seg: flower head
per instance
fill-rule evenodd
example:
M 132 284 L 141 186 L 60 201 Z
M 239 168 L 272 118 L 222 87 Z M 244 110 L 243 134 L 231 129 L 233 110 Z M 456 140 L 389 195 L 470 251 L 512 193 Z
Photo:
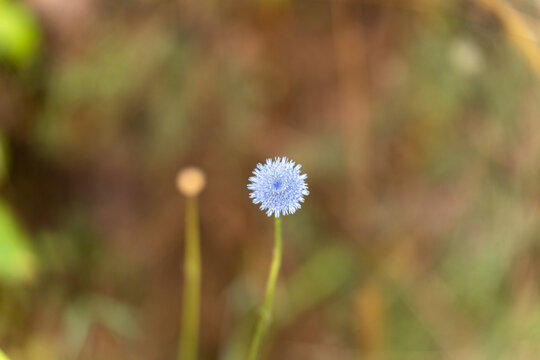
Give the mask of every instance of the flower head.
M 300 208 L 305 196 L 309 194 L 308 188 L 305 181 L 307 174 L 300 174 L 301 165 L 295 165 L 295 163 L 285 157 L 281 158 L 277 157 L 273 160 L 267 159 L 265 164 L 258 164 L 253 173 L 255 175 L 249 178 L 251 182 L 247 187 L 251 191 L 250 196 L 255 204 L 260 204 L 260 210 L 266 210 L 266 215 L 276 217 L 293 213 Z
M 206 184 L 206 177 L 203 171 L 196 167 L 187 167 L 179 172 L 176 179 L 176 184 L 179 191 L 184 195 L 189 197 L 193 197 L 198 195 L 204 188 Z

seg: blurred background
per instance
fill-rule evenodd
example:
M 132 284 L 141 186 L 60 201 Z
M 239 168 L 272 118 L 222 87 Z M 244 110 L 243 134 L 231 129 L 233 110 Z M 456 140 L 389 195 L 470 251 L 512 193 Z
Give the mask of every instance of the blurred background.
M 540 2 L 533 0 L 257 0 L 253 1 L 79 0 L 0 0 L 0 345 L 13 360 L 130 359 L 161 360 L 176 359 L 181 303 L 185 200 L 175 189 L 176 172 L 193 164 L 206 171 L 208 184 L 200 199 L 203 275 L 200 359 L 241 360 L 264 289 L 272 249 L 272 221 L 249 200 L 246 186 L 252 169 L 267 157 L 287 156 L 303 165 L 311 192 L 301 210 L 284 219 L 285 252 L 273 325 L 265 346 L 266 359 L 295 360 L 540 359 L 540 49 Z

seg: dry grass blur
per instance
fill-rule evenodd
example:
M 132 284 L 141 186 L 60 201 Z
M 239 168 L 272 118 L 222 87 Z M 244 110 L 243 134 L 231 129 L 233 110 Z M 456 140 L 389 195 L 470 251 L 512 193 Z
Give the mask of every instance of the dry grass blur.
M 311 193 L 299 213 L 284 219 L 284 263 L 271 339 L 266 349 L 266 359 L 323 360 L 540 359 L 540 82 L 540 4 L 532 0 L 336 0 L 176 1 L 26 0 L 23 10 L 8 8 L 12 0 L 0 0 L 0 347 L 15 360 L 130 359 L 175 360 L 181 304 L 184 199 L 174 186 L 179 169 L 194 164 L 206 173 L 206 187 L 200 198 L 203 275 L 200 359 L 240 360 L 249 335 L 270 259 L 273 223 L 248 200 L 247 180 L 258 161 L 283 154 L 304 165 Z M 18 30 L 6 31 L 8 22 Z

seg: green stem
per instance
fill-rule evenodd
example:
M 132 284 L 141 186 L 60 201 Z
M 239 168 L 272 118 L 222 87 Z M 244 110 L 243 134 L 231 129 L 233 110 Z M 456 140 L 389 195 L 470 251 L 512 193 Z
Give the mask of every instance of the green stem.
M 267 281 L 265 298 L 259 314 L 259 318 L 256 326 L 254 335 L 249 349 L 248 360 L 256 360 L 259 352 L 260 344 L 271 320 L 273 303 L 276 285 L 282 258 L 282 243 L 281 220 L 278 216 L 276 219 L 275 217 L 274 234 L 275 240 L 272 261 L 269 276 Z
M 201 275 L 200 241 L 197 197 L 187 198 L 186 208 L 185 229 L 185 245 L 184 278 L 183 307 L 178 356 L 178 360 L 197 360 L 200 307 Z

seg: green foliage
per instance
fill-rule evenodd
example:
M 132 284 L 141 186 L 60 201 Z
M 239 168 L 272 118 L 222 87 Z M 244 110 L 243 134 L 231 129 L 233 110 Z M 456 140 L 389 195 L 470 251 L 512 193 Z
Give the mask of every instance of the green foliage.
M 327 246 L 317 252 L 310 258 L 288 279 L 286 284 L 288 301 L 287 313 L 282 315 L 281 322 L 286 323 L 296 318 L 309 309 L 315 307 L 317 303 L 337 292 L 352 280 L 357 266 L 352 254 L 344 249 L 333 246 Z
M 0 0 L 0 59 L 4 59 L 18 67 L 25 67 L 35 60 L 41 45 L 41 35 L 36 20 L 23 3 L 4 0 Z
M 75 354 L 79 353 L 87 337 L 93 323 L 98 323 L 104 326 L 111 331 L 126 338 L 132 338 L 137 335 L 138 327 L 133 310 L 128 306 L 118 301 L 111 298 L 98 295 L 89 295 L 74 303 L 67 309 L 64 320 L 67 342 L 66 344 L 71 352 Z
M 5 353 L 1 350 L 0 351 L 0 360 L 10 360 Z
M 395 352 L 395 355 L 390 357 L 392 359 L 413 359 L 418 355 L 417 350 L 421 350 L 437 354 L 441 350 L 429 327 L 423 322 L 419 315 L 411 307 L 409 301 L 403 291 L 399 290 L 396 286 L 392 286 L 387 290 L 388 312 L 387 316 L 391 317 L 387 339 L 389 348 Z
M 182 150 L 188 143 L 190 129 L 186 126 L 198 97 L 205 91 L 205 84 L 196 77 L 198 71 L 187 71 L 194 65 L 192 59 L 197 49 L 192 49 L 188 40 L 179 41 L 166 25 L 136 30 L 111 27 L 97 32 L 84 57 L 60 61 L 50 69 L 51 79 L 48 90 L 48 99 L 39 126 L 36 130 L 38 141 L 52 155 L 62 156 L 67 150 L 74 156 L 91 153 L 117 145 L 129 135 L 134 136 L 144 149 L 143 154 L 154 164 Z M 81 117 L 73 115 L 81 112 L 87 115 Z
M 31 280 L 35 275 L 36 267 L 36 263 L 34 254 L 30 248 L 27 236 L 17 223 L 11 211 L 4 203 L 0 202 L 0 280 L 11 282 L 22 282 Z

